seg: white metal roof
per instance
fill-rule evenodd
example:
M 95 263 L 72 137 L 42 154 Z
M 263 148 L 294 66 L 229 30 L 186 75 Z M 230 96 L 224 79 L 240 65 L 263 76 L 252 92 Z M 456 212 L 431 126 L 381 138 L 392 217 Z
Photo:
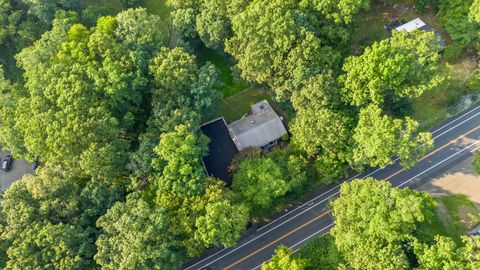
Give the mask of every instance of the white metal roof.
M 419 18 L 417 18 L 404 24 L 396 28 L 397 31 L 401 31 L 404 30 L 408 32 L 410 32 L 414 30 L 416 30 L 425 26 L 426 24 Z
M 249 116 L 231 123 L 229 127 L 232 137 L 239 151 L 248 147 L 261 147 L 280 138 L 287 133 L 282 121 L 272 108 L 269 105 L 268 107 Z

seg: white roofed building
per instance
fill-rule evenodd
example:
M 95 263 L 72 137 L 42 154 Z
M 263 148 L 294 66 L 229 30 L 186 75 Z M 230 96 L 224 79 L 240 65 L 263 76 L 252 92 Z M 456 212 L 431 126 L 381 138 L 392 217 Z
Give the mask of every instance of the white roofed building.
M 433 28 L 429 26 L 423 21 L 419 18 L 410 21 L 406 23 L 395 28 L 395 30 L 400 31 L 404 31 L 411 32 L 415 30 L 421 30 L 430 32 L 434 32 L 437 37 L 439 37 L 439 45 L 443 47 L 447 46 L 446 45 L 445 41 L 441 36 L 438 31 L 437 31 Z
M 414 30 L 421 29 L 427 25 L 419 18 L 417 18 L 415 19 L 397 27 L 396 30 L 399 31 L 406 30 L 404 31 L 410 32 Z
M 227 126 L 233 141 L 239 151 L 249 147 L 262 147 L 274 142 L 275 142 L 287 133 L 287 131 L 281 119 L 266 100 L 264 100 L 252 106 L 252 114 L 246 117 L 236 121 Z

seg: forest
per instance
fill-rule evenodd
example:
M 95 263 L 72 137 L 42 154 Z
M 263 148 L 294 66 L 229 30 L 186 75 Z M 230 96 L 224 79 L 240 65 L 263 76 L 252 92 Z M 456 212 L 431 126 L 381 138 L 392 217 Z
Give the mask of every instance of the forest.
M 451 74 L 445 71 L 445 62 L 471 56 L 478 61 L 480 30 L 480 0 L 413 0 L 416 12 L 434 11 L 443 29 L 448 33 L 447 48 L 442 48 L 439 36 L 427 31 L 395 31 L 389 37 L 364 44 L 360 50 L 352 49 L 363 14 L 375 6 L 392 4 L 392 0 L 169 0 L 153 13 L 141 0 L 121 0 L 113 10 L 101 1 L 49 0 L 0 0 L 0 145 L 18 159 L 39 160 L 41 165 L 37 170 L 11 185 L 2 195 L 0 206 L 0 269 L 180 269 L 184 263 L 213 248 L 234 246 L 247 227 L 269 217 L 289 202 L 305 197 L 312 188 L 333 183 L 351 172 L 390 165 L 397 156 L 405 169 L 411 167 L 434 146 L 432 136 L 412 112 L 417 100 L 452 83 Z M 369 179 L 342 185 L 342 195 L 331 205 L 336 222 L 331 235 L 341 259 L 325 269 L 480 269 L 480 238 L 455 239 L 428 231 L 424 223 L 433 216 L 435 202 L 429 195 L 409 189 L 397 189 L 385 182 Z M 289 136 L 287 145 L 266 153 L 257 149 L 248 149 L 240 154 L 231 170 L 233 182 L 231 186 L 206 174 L 201 159 L 208 154 L 208 139 L 200 130 L 201 124 L 219 115 L 229 84 L 262 88 L 288 117 Z M 272 260 L 261 269 L 315 269 L 311 262 L 281 246 Z M 480 91 L 480 76 L 476 70 L 462 88 Z M 228 64 L 227 70 L 204 53 L 215 55 Z

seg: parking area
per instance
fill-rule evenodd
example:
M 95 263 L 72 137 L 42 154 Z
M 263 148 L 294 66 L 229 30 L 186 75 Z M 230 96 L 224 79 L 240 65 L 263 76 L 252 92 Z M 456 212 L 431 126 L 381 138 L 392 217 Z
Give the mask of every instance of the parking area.
M 209 155 L 203 158 L 203 161 L 208 174 L 224 181 L 229 185 L 232 183 L 228 171 L 228 167 L 231 161 L 238 152 L 231 138 L 226 124 L 224 118 L 219 118 L 215 120 L 205 124 L 201 128 L 202 132 L 211 140 L 208 146 L 209 150 Z
M 10 171 L 7 172 L 0 170 L 0 188 L 3 192 L 4 191 L 14 182 L 20 179 L 25 175 L 31 173 L 32 173 L 31 166 L 26 160 L 22 159 L 14 159 L 12 163 L 12 167 Z M 10 154 L 9 153 L 8 151 L 1 151 L 0 154 L 0 159 L 2 162 L 6 155 Z

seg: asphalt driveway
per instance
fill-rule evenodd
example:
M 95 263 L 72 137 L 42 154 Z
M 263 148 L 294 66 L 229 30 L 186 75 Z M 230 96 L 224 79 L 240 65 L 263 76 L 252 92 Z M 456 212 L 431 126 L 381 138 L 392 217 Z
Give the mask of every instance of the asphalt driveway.
M 0 190 L 4 191 L 14 182 L 22 178 L 25 174 L 29 174 L 32 173 L 31 164 L 29 164 L 26 160 L 22 159 L 14 159 L 13 161 L 11 170 L 7 172 L 0 170 Z M 4 157 L 10 152 L 6 151 L 1 151 L 0 154 L 0 160 L 3 162 Z

